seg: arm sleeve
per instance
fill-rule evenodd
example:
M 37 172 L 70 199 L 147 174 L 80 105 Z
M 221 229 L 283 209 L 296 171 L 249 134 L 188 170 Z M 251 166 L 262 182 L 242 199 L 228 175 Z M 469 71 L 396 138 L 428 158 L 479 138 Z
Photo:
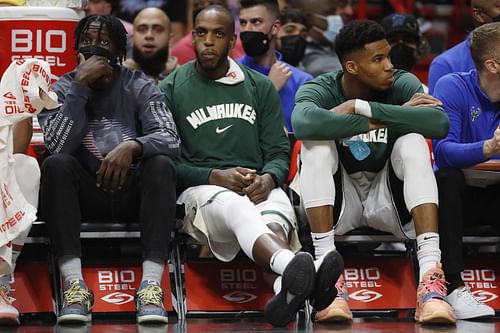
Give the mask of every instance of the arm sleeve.
M 140 90 L 138 98 L 139 104 L 138 116 L 142 131 L 142 136 L 135 139 L 142 144 L 142 155 L 139 157 L 144 159 L 159 154 L 167 155 L 173 159 L 177 157 L 179 153 L 179 148 L 180 142 L 172 115 L 169 109 L 165 104 L 163 95 L 157 86 L 149 82 Z
M 262 174 L 267 173 L 271 174 L 277 186 L 281 186 L 284 182 L 288 174 L 290 161 L 290 150 L 282 114 L 279 96 L 276 90 L 270 80 L 266 79 L 264 84 L 259 84 L 257 90 L 258 93 L 257 100 L 262 101 L 261 112 L 262 115 L 258 121 L 259 131 L 259 142 L 262 154 L 264 164 L 262 170 Z
M 301 86 L 296 95 L 295 107 L 292 113 L 292 124 L 294 131 L 296 137 L 301 140 L 331 140 L 348 137 L 369 131 L 368 122 L 368 118 L 360 115 L 340 115 L 328 110 L 342 103 L 334 101 L 331 89 L 326 80 L 316 80 L 307 82 Z
M 72 81 L 66 77 L 63 77 L 58 84 L 54 85 L 54 89 L 57 93 L 59 102 L 62 105 L 58 108 L 50 110 L 44 109 L 39 115 L 40 124 L 43 130 L 44 138 L 47 149 L 52 154 L 64 153 L 71 154 L 77 150 L 80 145 L 83 138 L 89 131 L 89 121 L 86 106 L 90 93 L 91 89 L 76 82 Z
M 442 168 L 444 167 L 465 168 L 485 161 L 483 150 L 484 140 L 470 143 L 462 143 L 462 129 L 465 122 L 467 122 L 466 115 L 468 111 L 463 109 L 468 107 L 463 94 L 457 92 L 467 91 L 468 89 L 463 81 L 456 75 L 447 75 L 438 81 L 435 87 L 435 94 L 443 103 L 444 108 L 448 115 L 450 120 L 450 128 L 447 136 L 442 140 L 437 140 L 433 142 L 433 149 L 437 166 Z

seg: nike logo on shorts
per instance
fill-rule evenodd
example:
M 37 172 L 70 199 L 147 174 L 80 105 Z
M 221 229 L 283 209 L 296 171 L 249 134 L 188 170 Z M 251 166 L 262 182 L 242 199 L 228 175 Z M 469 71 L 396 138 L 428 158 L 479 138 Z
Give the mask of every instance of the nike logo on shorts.
M 220 130 L 218 126 L 217 125 L 216 132 L 218 134 L 222 133 L 234 125 L 230 125 L 228 126 L 227 126 L 221 129 Z

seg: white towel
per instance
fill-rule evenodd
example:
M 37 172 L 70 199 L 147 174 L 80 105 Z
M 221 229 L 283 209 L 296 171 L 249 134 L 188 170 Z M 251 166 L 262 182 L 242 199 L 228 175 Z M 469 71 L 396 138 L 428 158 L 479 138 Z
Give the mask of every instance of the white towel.
M 13 155 L 13 124 L 33 116 L 41 111 L 44 107 L 49 109 L 58 107 L 57 96 L 50 88 L 51 83 L 50 76 L 50 66 L 44 61 L 36 59 L 22 59 L 12 63 L 4 73 L 0 82 L 0 199 L 1 203 L 0 208 L 0 275 L 9 274 L 13 271 L 12 252 L 12 241 L 17 245 L 23 245 L 25 240 L 19 241 L 18 236 L 25 237 L 36 217 L 36 207 L 39 178 L 40 172 L 37 164 L 29 161 L 28 157 L 14 160 Z M 30 193 L 22 193 L 18 181 L 23 184 L 22 188 Z M 31 203 L 27 201 L 26 197 L 30 198 Z

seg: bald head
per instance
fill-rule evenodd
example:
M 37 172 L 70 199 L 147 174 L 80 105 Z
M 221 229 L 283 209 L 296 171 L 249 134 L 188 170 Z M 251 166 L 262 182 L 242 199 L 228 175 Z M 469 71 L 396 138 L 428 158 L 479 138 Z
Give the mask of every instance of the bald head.
M 230 10 L 223 6 L 219 5 L 209 5 L 201 10 L 195 17 L 195 28 L 198 24 L 200 18 L 211 20 L 221 16 L 224 17 L 223 21 L 225 21 L 227 32 L 232 35 L 235 31 L 235 21 L 233 16 Z
M 134 31 L 132 37 L 132 43 L 134 48 L 134 52 L 140 52 L 142 56 L 148 58 L 152 57 L 160 51 L 164 53 L 168 53 L 168 49 L 171 33 L 170 21 L 165 12 L 160 9 L 151 7 L 152 8 L 146 8 L 140 11 L 134 20 Z
M 134 27 L 142 22 L 152 19 L 157 21 L 170 30 L 170 20 L 164 11 L 158 8 L 154 7 L 149 7 L 143 9 L 139 12 L 135 18 L 133 23 Z

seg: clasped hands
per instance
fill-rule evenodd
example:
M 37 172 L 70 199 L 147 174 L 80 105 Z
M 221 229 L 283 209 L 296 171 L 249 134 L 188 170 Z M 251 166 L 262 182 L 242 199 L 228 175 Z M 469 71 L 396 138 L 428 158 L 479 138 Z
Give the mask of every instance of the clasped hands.
M 258 204 L 264 201 L 268 198 L 270 192 L 275 188 L 275 184 L 274 180 L 270 174 L 258 175 L 255 170 L 242 167 L 236 167 L 228 169 L 213 169 L 210 174 L 208 180 L 209 184 L 224 187 L 241 195 L 246 195 L 254 204 Z

